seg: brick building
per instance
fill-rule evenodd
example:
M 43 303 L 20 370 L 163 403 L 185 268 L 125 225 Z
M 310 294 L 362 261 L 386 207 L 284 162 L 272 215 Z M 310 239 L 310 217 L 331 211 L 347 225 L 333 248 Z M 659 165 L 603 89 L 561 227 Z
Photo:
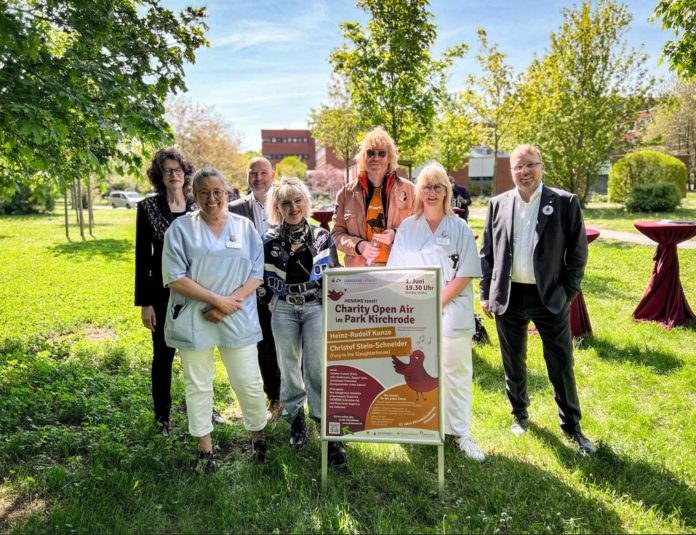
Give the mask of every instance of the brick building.
M 261 151 L 264 157 L 268 159 L 275 169 L 276 164 L 284 158 L 288 156 L 294 156 L 298 158 L 307 165 L 307 170 L 312 170 L 316 168 L 315 147 L 315 141 L 311 134 L 310 130 L 302 129 L 293 130 L 287 129 L 277 129 L 271 130 L 261 129 L 262 143 L 262 147 Z

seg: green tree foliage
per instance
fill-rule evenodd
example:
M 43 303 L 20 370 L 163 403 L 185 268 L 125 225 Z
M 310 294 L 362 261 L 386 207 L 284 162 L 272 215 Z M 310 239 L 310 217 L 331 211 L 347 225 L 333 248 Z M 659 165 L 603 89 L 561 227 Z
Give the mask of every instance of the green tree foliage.
M 610 0 L 585 0 L 578 8 L 563 10 L 564 20 L 558 32 L 551 35 L 551 49 L 544 58 L 534 61 L 522 78 L 519 93 L 520 101 L 513 124 L 516 141 L 536 144 L 541 148 L 546 166 L 545 182 L 577 194 L 583 203 L 603 164 L 614 154 L 623 152 L 626 146 L 625 133 L 644 104 L 653 81 L 646 73 L 644 66 L 647 56 L 627 47 L 624 36 L 632 17 L 626 6 Z
M 194 62 L 194 50 L 205 44 L 204 8 L 186 8 L 178 15 L 160 5 L 160 0 L 108 0 L 96 2 L 81 0 L 6 0 L 0 3 L 0 182 L 6 186 L 28 181 L 30 176 L 67 182 L 83 178 L 91 171 L 103 173 L 112 162 L 124 163 L 135 172 L 141 167 L 141 160 L 136 149 L 143 143 L 161 144 L 171 139 L 170 129 L 164 119 L 164 101 L 167 94 L 184 89 L 184 62 Z
M 51 184 L 40 184 L 35 187 L 20 182 L 12 194 L 7 197 L 0 200 L 0 213 L 12 215 L 29 214 L 48 212 L 52 210 L 55 206 L 56 187 Z
M 239 136 L 232 132 L 222 117 L 215 113 L 213 108 L 194 103 L 185 98 L 177 98 L 168 102 L 166 107 L 167 111 L 165 116 L 173 130 L 176 144 L 193 164 L 196 169 L 204 167 L 214 167 L 220 170 L 233 186 L 240 188 L 246 186 L 246 167 L 248 160 L 240 151 L 241 140 Z
M 481 29 L 477 31 L 480 48 L 476 58 L 482 73 L 478 76 L 470 75 L 468 80 L 469 88 L 463 95 L 467 103 L 474 111 L 482 132 L 481 144 L 486 145 L 493 150 L 494 157 L 493 174 L 493 183 L 495 187 L 495 176 L 498 153 L 501 149 L 509 148 L 510 127 L 518 101 L 515 97 L 517 86 L 512 66 L 506 62 L 507 55 L 499 50 L 497 44 L 489 44 L 485 30 Z
M 696 80 L 685 82 L 681 80 L 675 80 L 670 85 L 652 112 L 652 120 L 647 126 L 642 140 L 648 145 L 672 154 L 688 155 L 691 162 L 695 163 L 690 168 L 690 182 L 696 184 Z
M 480 123 L 475 120 L 469 108 L 460 94 L 448 94 L 443 90 L 443 96 L 438 106 L 438 112 L 433 123 L 433 127 L 428 143 L 423 145 L 416 158 L 418 163 L 431 159 L 437 160 L 451 174 L 460 169 L 463 165 L 468 155 L 474 147 L 482 142 L 482 129 Z
M 672 156 L 651 150 L 639 150 L 615 162 L 610 171 L 608 184 L 609 200 L 615 202 L 624 203 L 635 185 L 659 182 L 670 182 L 676 185 L 682 197 L 686 195 L 687 170 L 683 162 Z
M 679 205 L 681 200 L 681 195 L 676 185 L 672 182 L 657 182 L 653 183 L 636 184 L 630 192 L 626 201 L 626 207 L 629 212 L 660 212 L 671 211 Z
M 655 8 L 652 19 L 661 18 L 663 29 L 672 29 L 677 39 L 666 43 L 663 50 L 663 55 L 669 58 L 670 69 L 674 70 L 679 76 L 686 80 L 693 80 L 696 76 L 696 0 L 660 0 Z
M 433 15 L 427 10 L 428 0 L 358 0 L 356 6 L 367 13 L 370 19 L 366 26 L 356 22 L 346 22 L 341 25 L 344 37 L 349 43 L 331 52 L 330 59 L 336 72 L 346 78 L 353 100 L 364 119 L 371 126 L 382 125 L 395 140 L 402 154 L 408 157 L 430 133 L 442 80 L 455 58 L 462 56 L 466 49 L 466 45 L 458 45 L 446 50 L 440 59 L 433 59 L 430 50 L 436 39 L 436 27 L 432 21 Z
M 322 105 L 318 110 L 310 109 L 309 125 L 313 136 L 327 147 L 331 148 L 338 158 L 345 164 L 345 183 L 349 181 L 349 172 L 350 164 L 358 149 L 358 140 L 364 129 L 362 118 L 353 104 L 350 93 L 347 88 L 345 80 L 335 75 L 329 87 L 329 97 L 330 101 L 328 105 Z
M 297 177 L 304 180 L 307 170 L 307 165 L 297 157 L 293 156 L 287 156 L 276 164 L 275 171 L 277 177 Z

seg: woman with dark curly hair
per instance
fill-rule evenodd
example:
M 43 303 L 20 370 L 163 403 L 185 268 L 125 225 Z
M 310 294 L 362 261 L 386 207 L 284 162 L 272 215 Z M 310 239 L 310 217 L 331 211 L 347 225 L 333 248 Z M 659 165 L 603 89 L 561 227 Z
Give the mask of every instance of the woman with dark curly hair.
M 193 209 L 194 201 L 190 195 L 191 181 L 194 169 L 181 152 L 174 148 L 163 148 L 156 153 L 147 174 L 157 195 L 140 201 L 137 206 L 135 261 L 135 305 L 141 307 L 142 324 L 152 332 L 153 354 L 151 376 L 155 418 L 164 435 L 168 435 L 171 404 L 171 386 L 172 366 L 175 349 L 167 346 L 164 337 L 164 326 L 170 290 L 162 285 L 162 257 L 164 234 L 174 219 Z

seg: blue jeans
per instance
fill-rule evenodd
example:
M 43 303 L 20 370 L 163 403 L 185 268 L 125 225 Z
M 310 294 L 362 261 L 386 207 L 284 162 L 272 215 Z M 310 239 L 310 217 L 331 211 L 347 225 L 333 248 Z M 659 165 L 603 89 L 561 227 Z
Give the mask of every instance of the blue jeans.
M 321 367 L 323 334 L 323 323 L 322 308 L 319 300 L 302 305 L 293 305 L 278 299 L 273 310 L 271 325 L 273 332 L 281 375 L 280 399 L 283 406 L 283 417 L 291 423 L 299 411 L 304 409 L 304 403 L 308 400 L 310 417 L 316 421 L 321 419 L 321 383 L 322 371 Z

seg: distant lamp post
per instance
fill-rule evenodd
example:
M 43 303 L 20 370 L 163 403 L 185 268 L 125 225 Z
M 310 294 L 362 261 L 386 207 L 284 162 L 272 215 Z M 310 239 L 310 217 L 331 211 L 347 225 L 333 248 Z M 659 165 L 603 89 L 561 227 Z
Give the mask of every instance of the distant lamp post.
M 397 162 L 400 166 L 404 167 L 404 166 L 408 168 L 408 180 L 413 183 L 412 174 L 412 169 L 413 161 L 411 160 L 398 160 L 398 162 Z

